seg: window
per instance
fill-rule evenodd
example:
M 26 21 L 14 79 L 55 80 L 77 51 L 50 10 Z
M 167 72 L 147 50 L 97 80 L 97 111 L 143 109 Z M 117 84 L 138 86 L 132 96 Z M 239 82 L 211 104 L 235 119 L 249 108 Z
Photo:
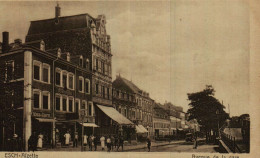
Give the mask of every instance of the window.
M 43 81 L 49 83 L 50 81 L 50 66 L 47 64 L 43 64 Z
M 61 70 L 60 69 L 56 69 L 56 77 L 55 75 L 56 79 L 56 85 L 62 86 L 61 85 Z
M 107 75 L 108 74 L 107 69 L 108 68 L 106 63 L 104 66 L 105 71 L 105 75 Z
M 45 51 L 45 45 L 44 41 L 41 41 L 40 44 L 40 50 Z
M 69 98 L 69 112 L 73 112 L 73 98 Z
M 38 91 L 34 91 L 34 99 L 33 97 L 34 101 L 34 108 L 40 108 L 40 92 Z
M 79 77 L 79 91 L 82 92 L 83 92 L 84 86 L 83 81 L 84 83 L 84 78 L 80 76 Z
M 42 105 L 43 109 L 49 109 L 49 102 L 50 104 L 49 99 L 49 92 L 43 92 L 43 100 Z
M 100 85 L 96 84 L 95 89 L 96 94 L 100 93 L 99 92 L 99 86 Z
M 70 53 L 68 51 L 66 55 L 67 61 L 71 62 L 70 61 Z
M 35 80 L 41 80 L 41 63 L 38 61 L 34 61 L 33 71 L 33 75 Z
M 86 109 L 86 101 L 82 101 L 82 104 L 81 109 Z
M 110 95 L 109 90 L 111 89 L 107 88 L 107 99 L 110 99 Z
M 60 58 L 61 56 L 61 51 L 60 47 L 57 51 L 57 57 Z
M 76 99 L 75 104 L 75 112 L 78 113 L 79 113 L 80 105 L 80 100 L 78 99 Z
M 62 86 L 65 88 L 67 88 L 67 74 L 68 73 L 64 72 L 62 74 Z
M 89 70 L 89 59 L 86 59 L 86 69 Z
M 96 69 L 98 72 L 99 66 L 98 67 L 99 63 L 99 62 L 97 58 L 95 62 L 96 62 Z
M 104 62 L 101 61 L 101 72 L 104 74 L 105 73 Z
M 80 56 L 79 61 L 79 66 L 83 67 L 83 56 Z
M 85 80 L 85 91 L 88 95 L 90 92 L 90 80 L 86 79 Z
M 106 87 L 102 86 L 102 90 L 103 98 L 105 98 L 105 88 Z
M 61 108 L 60 101 L 61 97 L 56 95 L 56 110 L 59 110 L 60 112 Z
M 92 116 L 92 104 L 89 104 L 88 107 L 88 116 Z
M 67 75 L 69 76 L 69 87 L 70 89 L 74 89 L 74 75 L 72 74 Z
M 6 64 L 6 68 L 5 71 L 6 69 L 5 76 L 5 81 L 9 81 L 14 79 L 14 61 L 12 60 L 10 61 L 6 61 L 5 66 Z
M 62 99 L 62 109 L 63 111 L 67 111 L 67 97 L 64 96 Z

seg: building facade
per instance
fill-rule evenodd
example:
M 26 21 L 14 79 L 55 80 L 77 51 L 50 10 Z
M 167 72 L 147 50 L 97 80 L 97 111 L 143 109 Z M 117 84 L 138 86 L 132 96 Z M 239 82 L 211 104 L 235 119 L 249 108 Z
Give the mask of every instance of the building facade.
M 155 103 L 154 109 L 153 122 L 153 130 L 155 139 L 161 137 L 169 136 L 172 135 L 171 126 L 170 127 L 171 121 L 170 123 L 170 118 L 167 112 L 159 103 Z
M 112 127 L 113 123 L 113 119 L 102 109 L 106 109 L 106 107 L 112 107 L 112 58 L 110 37 L 106 31 L 106 18 L 104 15 L 100 15 L 96 18 L 94 18 L 88 14 L 83 14 L 71 16 L 61 17 L 60 14 L 60 7 L 57 5 L 56 10 L 55 18 L 51 19 L 47 19 L 35 21 L 31 21 L 30 27 L 28 33 L 26 37 L 26 42 L 38 40 L 44 40 L 46 45 L 46 49 L 53 49 L 60 48 L 64 52 L 70 52 L 72 55 L 81 57 L 80 63 L 84 66 L 88 67 L 91 72 L 91 83 L 90 87 L 91 93 L 91 99 L 94 106 L 95 122 L 100 128 L 96 129 L 96 132 L 100 134 L 110 134 L 115 133 L 114 127 Z
M 152 136 L 153 134 L 152 126 L 153 126 L 152 122 L 153 114 L 153 108 L 154 100 L 152 100 L 149 96 L 149 94 L 138 88 L 133 82 L 128 80 L 120 76 L 115 77 L 117 78 L 113 81 L 113 103 L 116 109 L 133 122 L 137 125 L 141 125 L 142 131 L 147 133 Z
M 28 150 L 28 140 L 32 133 L 35 132 L 44 136 L 44 147 L 53 147 L 57 145 L 62 145 L 65 132 L 69 132 L 73 138 L 75 132 L 81 133 L 82 124 L 80 124 L 84 119 L 83 123 L 87 119 L 89 123 L 95 123 L 95 112 L 92 97 L 92 92 L 91 81 L 92 74 L 89 68 L 79 64 L 83 57 L 81 56 L 74 56 L 67 52 L 62 52 L 61 49 L 47 50 L 45 48 L 45 42 L 41 40 L 24 43 L 18 42 L 9 45 L 8 51 L 2 51 L 0 58 L 4 72 L 1 78 L 2 88 L 11 92 L 11 100 L 5 105 L 13 108 L 16 113 L 17 118 L 15 119 L 13 127 L 10 133 L 6 131 L 3 135 L 6 139 L 11 137 L 7 134 L 16 134 L 24 140 L 24 146 L 25 150 Z M 83 111 L 85 117 L 79 117 Z

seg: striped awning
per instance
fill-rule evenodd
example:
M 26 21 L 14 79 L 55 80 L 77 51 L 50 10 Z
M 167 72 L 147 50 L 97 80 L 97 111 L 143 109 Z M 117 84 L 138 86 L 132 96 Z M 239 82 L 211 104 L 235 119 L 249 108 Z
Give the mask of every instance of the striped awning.
M 121 125 L 128 125 L 135 124 L 129 120 L 121 114 L 115 109 L 113 107 L 109 107 L 100 105 L 97 105 L 99 109 L 103 111 L 106 115 L 116 122 Z

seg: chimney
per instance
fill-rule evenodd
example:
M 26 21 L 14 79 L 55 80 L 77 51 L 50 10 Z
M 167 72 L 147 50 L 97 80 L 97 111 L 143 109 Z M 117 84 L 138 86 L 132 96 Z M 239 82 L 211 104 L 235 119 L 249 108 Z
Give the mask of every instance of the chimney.
M 60 8 L 58 3 L 57 6 L 55 8 L 55 17 L 57 20 L 60 15 Z
M 22 44 L 22 40 L 20 39 L 16 39 L 15 38 L 14 43 L 18 45 Z
M 2 43 L 2 52 L 4 53 L 8 51 L 9 47 L 9 32 L 3 32 L 2 35 L 3 40 Z
M 60 8 L 58 2 L 57 5 L 55 8 L 55 24 L 58 24 L 59 22 L 60 12 Z

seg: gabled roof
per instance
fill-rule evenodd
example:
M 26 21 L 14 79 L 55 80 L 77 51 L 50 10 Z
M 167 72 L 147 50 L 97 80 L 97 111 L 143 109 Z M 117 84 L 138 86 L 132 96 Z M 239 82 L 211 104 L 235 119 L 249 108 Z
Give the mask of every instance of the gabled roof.
M 139 93 L 137 92 L 141 91 L 135 84 L 120 76 L 119 75 L 116 79 L 116 80 L 113 81 L 113 87 L 116 89 L 122 90 L 123 91 L 133 93 Z
M 78 15 L 69 16 L 59 17 L 58 19 L 58 23 L 57 20 L 55 18 L 42 20 L 32 21 L 28 32 L 28 35 L 44 33 L 59 31 L 77 29 L 82 28 L 86 28 L 88 25 L 88 19 L 92 19 L 94 21 L 96 20 L 88 14 L 80 14 Z

